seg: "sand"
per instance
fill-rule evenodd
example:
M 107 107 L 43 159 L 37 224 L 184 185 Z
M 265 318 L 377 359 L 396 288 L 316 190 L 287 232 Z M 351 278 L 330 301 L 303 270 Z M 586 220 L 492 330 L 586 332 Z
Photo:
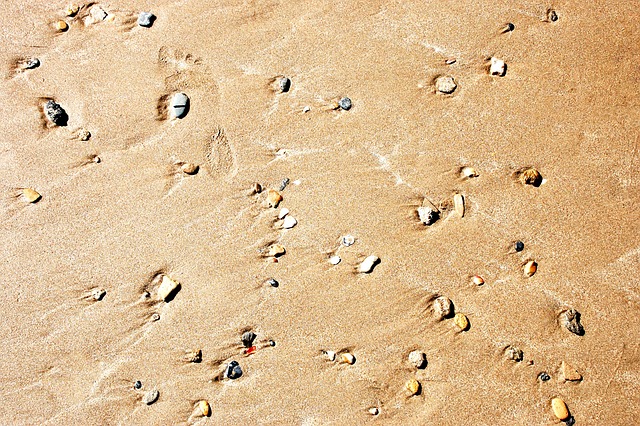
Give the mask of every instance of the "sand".
M 577 425 L 628 425 L 640 422 L 640 290 L 638 99 L 639 12 L 633 2 L 442 1 L 436 2 L 115 1 L 100 3 L 109 18 L 85 27 L 86 6 L 62 34 L 53 27 L 64 16 L 65 2 L 3 2 L 0 62 L 4 67 L 0 153 L 2 256 L 0 379 L 0 425 L 323 424 L 557 425 L 550 400 L 561 397 Z M 466 332 L 433 315 L 433 299 L 444 294 L 470 322 Z M 53 98 L 70 116 L 64 128 L 48 124 L 40 108 Z M 167 102 L 176 91 L 189 95 L 190 110 L 182 120 L 167 117 Z M 580 312 L 585 335 L 577 336 L 561 326 L 559 314 L 570 307 Z M 417 210 L 426 200 L 441 209 L 440 219 L 430 227 L 419 223 Z M 531 165 L 545 178 L 539 188 L 519 183 L 513 173 Z M 179 291 L 163 302 L 153 295 L 164 275 L 180 283 Z M 434 92 L 438 76 L 452 76 L 457 86 L 450 96 Z M 279 208 L 268 207 L 266 189 L 277 189 L 289 177 Z M 226 362 L 238 361 L 244 374 L 234 381 L 219 375 Z M 257 335 L 255 353 L 245 356 L 240 336 L 249 329 Z M 322 351 L 354 354 L 354 365 L 328 361 Z M 428 365 L 419 371 L 406 358 L 414 349 L 426 353 Z M 285 206 L 298 224 L 283 231 L 277 215 Z M 492 56 L 508 64 L 504 77 L 488 74 Z M 358 265 L 369 255 L 381 259 L 370 273 L 357 273 Z M 562 362 L 578 370 L 582 381 L 562 381 Z M 158 16 L 150 29 L 135 24 L 141 10 Z M 210 402 L 211 417 L 191 416 L 200 399 Z M 33 56 L 42 62 L 36 69 L 16 70 L 15 63 Z M 34 188 L 43 198 L 30 204 L 20 196 L 22 188 Z M 273 243 L 286 247 L 277 263 L 265 253 Z M 184 351 L 202 349 L 202 363 L 183 361 Z M 453 194 L 464 195 L 464 218 L 453 211 Z M 272 90 L 280 75 L 292 79 L 289 92 Z M 421 383 L 421 393 L 410 397 L 405 386 L 414 377 Z M 160 398 L 150 406 L 142 403 L 143 395 L 156 388 Z M 463 180 L 458 171 L 466 165 L 475 168 L 479 176 Z M 505 351 L 514 346 L 524 353 L 521 363 L 508 358 Z M 351 110 L 331 109 L 345 95 L 353 101 Z M 522 268 L 530 260 L 537 262 L 537 272 L 527 279 Z M 183 162 L 200 166 L 196 175 L 182 173 Z M 340 246 L 341 236 L 354 235 L 353 246 Z M 557 10 L 557 22 L 546 19 L 550 6 Z M 107 291 L 99 302 L 92 295 L 95 288 Z M 86 142 L 77 137 L 81 128 L 92 134 Z M 526 245 L 522 252 L 512 250 L 517 239 Z M 265 191 L 248 195 L 256 181 Z M 475 274 L 484 278 L 484 285 L 472 284 Z M 500 33 L 509 21 L 514 31 Z

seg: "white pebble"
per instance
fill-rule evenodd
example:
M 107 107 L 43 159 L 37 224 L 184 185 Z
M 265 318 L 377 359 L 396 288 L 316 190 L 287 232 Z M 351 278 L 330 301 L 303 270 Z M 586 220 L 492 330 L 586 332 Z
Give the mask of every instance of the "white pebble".
M 341 258 L 339 256 L 335 255 L 331 257 L 330 256 L 329 263 L 331 263 L 333 265 L 337 265 L 341 262 Z
M 176 93 L 172 98 L 170 105 L 171 115 L 176 118 L 183 118 L 187 114 L 189 107 L 189 99 L 186 94 L 182 93 Z
M 279 213 L 278 216 L 279 219 L 282 219 L 286 217 L 289 212 L 289 209 L 285 208 L 282 208 Z
M 284 220 L 282 225 L 284 229 L 288 229 L 292 228 L 298 223 L 296 219 L 295 218 L 291 216 L 287 216 Z
M 354 244 L 355 242 L 355 237 L 354 237 L 350 235 L 345 235 L 347 236 L 343 236 L 341 240 L 343 246 L 348 247 Z
M 490 69 L 489 71 L 491 75 L 504 76 L 506 72 L 506 66 L 505 62 L 497 58 L 493 57 L 492 56 L 490 65 Z
M 324 355 L 326 356 L 329 361 L 335 361 L 336 357 L 336 353 L 333 351 L 324 351 Z
M 358 271 L 361 273 L 368 273 L 372 272 L 374 268 L 380 261 L 378 257 L 374 255 L 369 255 L 359 266 Z
M 415 367 L 419 369 L 421 369 L 425 367 L 427 363 L 426 354 L 418 350 L 414 350 L 416 351 L 412 351 L 408 356 L 408 359 L 411 364 Z

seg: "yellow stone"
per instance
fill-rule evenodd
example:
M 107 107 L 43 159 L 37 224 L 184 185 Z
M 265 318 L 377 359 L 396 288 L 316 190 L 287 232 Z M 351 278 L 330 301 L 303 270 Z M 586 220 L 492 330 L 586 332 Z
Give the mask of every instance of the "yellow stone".
M 279 244 L 271 245 L 268 251 L 268 256 L 276 257 L 282 255 L 286 253 L 285 247 Z
M 56 29 L 59 31 L 63 32 L 68 30 L 68 25 L 65 21 L 59 20 L 55 25 Z
M 65 13 L 67 16 L 71 17 L 77 14 L 79 10 L 79 6 L 76 4 L 71 4 L 66 8 Z
M 205 400 L 201 400 L 198 404 L 199 408 L 200 411 L 203 416 L 207 417 L 211 415 L 211 408 L 209 403 Z
M 349 353 L 345 353 L 341 355 L 341 362 L 344 363 L 351 365 L 353 365 L 356 361 L 356 360 L 355 356 Z
M 469 327 L 469 323 L 468 319 L 465 315 L 461 313 L 457 313 L 454 317 L 454 324 L 463 331 L 467 329 Z
M 538 171 L 534 168 L 529 168 L 522 171 L 519 176 L 521 183 L 527 185 L 539 186 L 542 181 L 542 177 Z
M 534 275 L 536 273 L 537 269 L 537 263 L 534 261 L 528 261 L 524 266 L 523 270 L 526 277 L 530 277 Z
M 270 206 L 274 208 L 276 208 L 283 198 L 281 194 L 277 191 L 269 188 L 267 196 L 267 200 Z
M 551 404 L 554 415 L 560 420 L 566 420 L 569 416 L 569 412 L 566 403 L 561 399 L 556 397 L 552 399 Z
M 464 198 L 462 194 L 455 194 L 454 197 L 454 206 L 455 210 L 458 214 L 460 217 L 464 217 L 465 211 L 465 202 Z
M 30 203 L 34 203 L 40 200 L 41 196 L 38 192 L 31 188 L 25 188 L 21 191 L 25 199 Z
M 407 390 L 408 390 L 411 396 L 418 395 L 421 389 L 421 385 L 419 381 L 414 378 L 412 378 L 407 382 L 405 386 Z

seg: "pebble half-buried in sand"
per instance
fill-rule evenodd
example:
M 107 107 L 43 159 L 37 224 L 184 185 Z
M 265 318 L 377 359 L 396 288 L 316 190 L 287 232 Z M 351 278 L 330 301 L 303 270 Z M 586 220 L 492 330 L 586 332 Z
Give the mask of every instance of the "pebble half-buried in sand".
M 436 298 L 433 304 L 434 313 L 437 319 L 441 320 L 448 317 L 452 314 L 453 310 L 452 303 L 450 299 L 444 296 L 439 296 L 441 297 Z
M 417 350 L 413 350 L 408 356 L 408 360 L 415 368 L 420 369 L 424 369 L 427 365 L 427 360 L 426 355 L 424 352 Z
M 574 309 L 568 309 L 560 313 L 560 322 L 566 329 L 575 334 L 581 336 L 584 334 L 584 329 L 580 322 L 580 313 Z
M 155 389 L 149 391 L 143 396 L 142 401 L 145 405 L 150 405 L 157 401 L 159 397 L 159 391 Z
M 34 203 L 38 202 L 41 198 L 41 195 L 35 190 L 31 188 L 24 188 L 22 191 L 22 195 L 26 201 L 30 203 Z
M 190 105 L 190 101 L 187 95 L 183 93 L 176 93 L 172 98 L 170 102 L 170 107 L 171 117 L 181 119 L 187 115 Z
M 370 255 L 362 261 L 363 262 L 359 265 L 358 270 L 360 273 L 371 273 L 377 264 L 380 263 L 380 259 L 376 256 L 374 255 Z
M 421 390 L 421 385 L 419 381 L 414 378 L 411 378 L 405 385 L 406 390 L 409 392 L 410 396 L 414 396 L 419 394 Z

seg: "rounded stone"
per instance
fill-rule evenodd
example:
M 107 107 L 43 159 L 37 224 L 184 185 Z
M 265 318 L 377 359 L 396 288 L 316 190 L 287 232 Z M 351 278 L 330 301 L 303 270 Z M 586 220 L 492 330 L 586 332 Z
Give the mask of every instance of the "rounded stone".
M 278 83 L 280 91 L 284 93 L 289 91 L 291 86 L 291 81 L 289 78 L 285 77 L 281 77 Z
M 466 331 L 469 327 L 469 323 L 468 319 L 465 315 L 461 313 L 457 313 L 454 317 L 454 324 L 462 331 Z
M 516 347 L 510 346 L 505 350 L 505 353 L 507 358 L 516 362 L 521 362 L 523 359 L 523 351 Z
M 520 252 L 524 250 L 524 243 L 521 241 L 516 241 L 514 247 L 514 248 L 516 252 Z
M 28 59 L 24 61 L 24 69 L 32 69 L 36 68 L 40 66 L 40 62 L 38 58 L 28 58 Z
M 175 94 L 172 98 L 170 104 L 170 108 L 172 116 L 176 118 L 180 119 L 184 118 L 187 114 L 189 109 L 190 104 L 190 100 L 186 94 L 180 92 Z
M 380 258 L 374 255 L 369 255 L 371 256 L 366 257 L 361 263 L 358 268 L 359 273 L 371 273 L 375 267 L 376 265 L 380 263 Z
M 329 258 L 329 263 L 333 265 L 338 265 L 341 261 L 341 260 L 340 256 L 334 255 Z
M 542 177 L 538 170 L 534 168 L 529 168 L 522 170 L 519 174 L 519 178 L 522 184 L 527 185 L 531 185 L 537 187 L 541 185 L 542 181 Z
M 103 299 L 106 294 L 106 290 L 105 290 L 101 288 L 96 288 L 92 290 L 92 298 L 93 296 L 94 300 L 99 301 Z
M 373 407 L 368 410 L 368 411 L 371 415 L 375 416 L 379 415 L 380 412 L 379 408 L 375 407 Z
M 76 15 L 77 14 L 79 10 L 79 6 L 76 4 L 69 4 L 65 10 L 66 17 L 67 16 L 72 17 Z
M 551 404 L 554 415 L 560 420 L 566 420 L 569 416 L 569 412 L 566 403 L 561 399 L 556 397 L 552 399 Z
M 426 355 L 425 353 L 418 350 L 416 350 L 411 352 L 408 356 L 409 361 L 415 368 L 419 369 L 423 369 L 425 368 L 427 364 L 427 360 Z
M 236 361 L 231 361 L 227 366 L 226 370 L 225 371 L 225 377 L 226 377 L 233 380 L 240 378 L 242 376 L 243 372 L 238 362 Z
M 456 90 L 457 86 L 453 77 L 447 76 L 439 76 L 435 81 L 435 87 L 438 92 L 444 94 L 451 94 Z
M 285 229 L 290 229 L 294 227 L 298 222 L 297 221 L 294 217 L 290 216 L 287 216 L 283 221 L 282 227 Z
M 199 166 L 195 164 L 191 163 L 186 163 L 182 164 L 181 169 L 185 174 L 190 175 L 194 175 L 198 172 L 199 168 Z
M 65 21 L 61 20 L 57 22 L 56 22 L 55 26 L 57 30 L 62 32 L 67 31 L 69 27 L 67 23 Z
M 147 405 L 150 405 L 157 401 L 159 397 L 159 391 L 155 389 L 148 391 L 143 397 L 142 402 Z
M 45 104 L 43 108 L 45 114 L 49 121 L 58 126 L 66 126 L 68 120 L 68 116 L 66 112 L 59 104 L 52 100 L 48 100 Z
M 155 322 L 160 320 L 160 314 L 156 313 L 154 313 L 153 315 L 152 313 L 151 319 L 154 323 Z
M 453 308 L 452 303 L 450 299 L 444 296 L 439 296 L 441 297 L 436 298 L 433 305 L 433 309 L 436 316 L 439 320 L 449 317 L 453 313 Z
M 146 27 L 151 27 L 156 18 L 157 17 L 153 14 L 149 12 L 141 12 L 139 15 L 137 22 L 139 26 Z
M 550 378 L 549 374 L 545 372 L 541 372 L 538 376 L 539 380 L 543 381 L 544 382 L 545 382 L 551 379 Z
M 273 340 L 269 340 L 267 343 L 269 346 L 274 347 L 276 346 L 276 342 Z
M 352 107 L 352 103 L 351 99 L 347 97 L 342 97 L 338 102 L 339 107 L 344 110 L 348 110 Z
M 425 225 L 429 226 L 436 222 L 439 218 L 439 211 L 435 207 L 427 206 L 422 206 L 417 209 L 419 220 Z
M 278 286 L 279 288 L 279 282 L 273 278 L 271 278 L 267 280 L 267 283 L 273 287 L 277 288 Z
M 347 235 L 342 237 L 341 242 L 343 246 L 348 247 L 354 244 L 355 242 L 355 237 L 354 237 L 350 235 Z
M 139 380 L 134 383 L 134 387 L 137 391 L 138 390 L 142 388 L 142 384 Z
M 251 331 L 248 331 L 242 334 L 241 340 L 244 346 L 244 347 L 248 348 L 252 346 L 254 341 L 257 337 L 255 333 Z
M 87 130 L 83 128 L 78 131 L 78 139 L 82 141 L 88 141 L 91 137 L 91 133 Z
M 410 379 L 406 384 L 405 386 L 411 396 L 417 395 L 419 394 L 421 389 L 421 385 L 419 381 L 415 379 Z

